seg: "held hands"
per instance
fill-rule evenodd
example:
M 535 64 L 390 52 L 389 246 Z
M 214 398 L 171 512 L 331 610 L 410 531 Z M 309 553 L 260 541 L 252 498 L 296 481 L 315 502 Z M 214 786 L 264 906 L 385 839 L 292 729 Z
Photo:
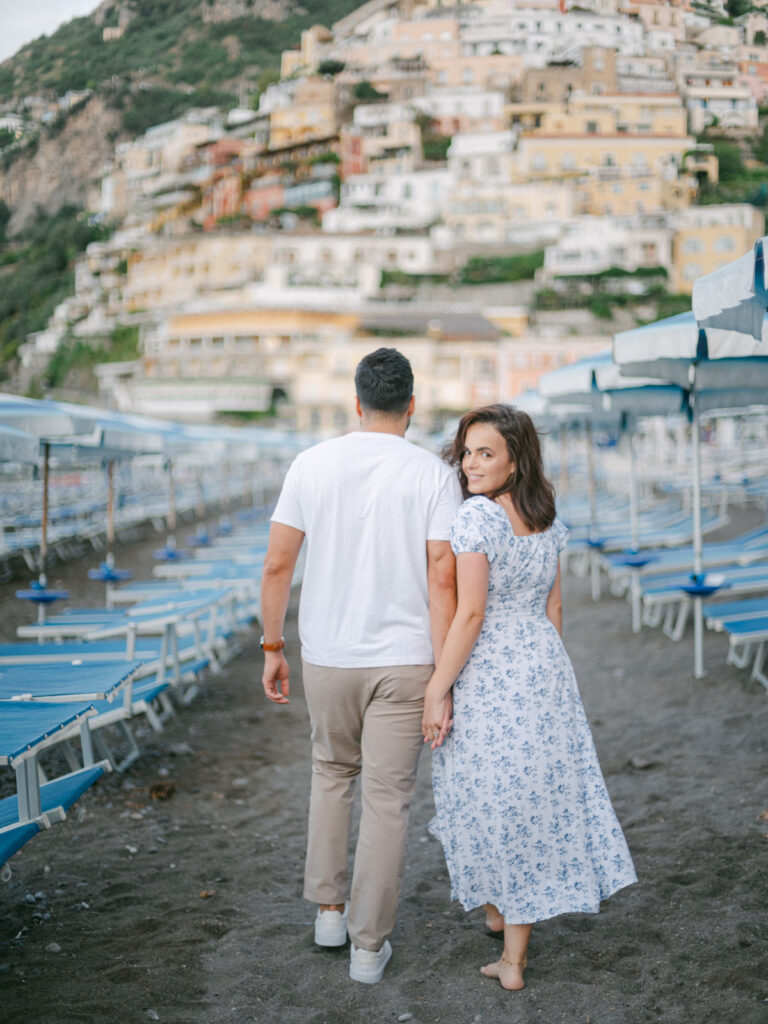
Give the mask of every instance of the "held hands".
M 281 652 L 265 652 L 265 663 L 262 681 L 266 697 L 272 702 L 280 704 L 286 704 L 290 703 L 288 696 L 290 690 L 289 675 L 290 671 L 287 661 Z
M 428 685 L 425 695 L 422 723 L 422 732 L 425 744 L 429 742 L 432 750 L 442 745 L 448 732 L 452 726 L 453 718 L 452 694 L 450 690 L 444 697 L 436 697 Z

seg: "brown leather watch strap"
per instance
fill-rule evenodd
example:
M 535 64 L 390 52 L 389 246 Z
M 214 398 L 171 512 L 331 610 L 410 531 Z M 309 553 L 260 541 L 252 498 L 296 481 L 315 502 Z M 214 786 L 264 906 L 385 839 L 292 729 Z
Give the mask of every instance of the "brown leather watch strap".
M 262 650 L 270 652 L 275 652 L 283 650 L 285 646 L 285 641 L 282 637 L 279 642 L 271 643 L 265 643 L 264 637 L 262 635 L 260 642 Z

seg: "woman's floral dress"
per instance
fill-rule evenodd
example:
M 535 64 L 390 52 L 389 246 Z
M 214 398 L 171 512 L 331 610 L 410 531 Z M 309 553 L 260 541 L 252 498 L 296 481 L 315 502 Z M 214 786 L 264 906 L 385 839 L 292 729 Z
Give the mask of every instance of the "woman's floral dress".
M 568 912 L 596 912 L 602 899 L 637 880 L 632 860 L 605 786 L 570 660 L 545 610 L 568 529 L 557 519 L 545 532 L 517 537 L 502 506 L 479 495 L 462 504 L 452 526 L 451 543 L 454 552 L 482 552 L 489 558 L 490 572 L 486 613 L 481 633 L 454 687 L 454 725 L 443 746 L 434 751 L 432 765 L 436 815 L 429 827 L 443 845 L 451 881 L 451 895 L 468 910 L 491 902 L 510 923 L 530 923 Z

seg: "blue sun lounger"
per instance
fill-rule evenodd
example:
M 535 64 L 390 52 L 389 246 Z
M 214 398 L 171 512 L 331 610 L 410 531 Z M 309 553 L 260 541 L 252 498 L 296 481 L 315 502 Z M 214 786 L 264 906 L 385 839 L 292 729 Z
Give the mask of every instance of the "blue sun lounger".
M 722 631 L 723 627 L 730 621 L 753 619 L 768 616 L 768 595 L 727 602 L 711 602 L 704 605 L 705 622 L 708 627 L 717 631 Z
M 766 675 L 765 661 L 768 650 L 768 614 L 742 619 L 729 619 L 722 624 L 722 631 L 728 636 L 729 646 L 727 662 L 741 668 L 746 668 L 753 659 L 751 678 L 757 680 L 768 690 L 768 675 Z
M 42 828 L 47 828 L 64 818 L 68 809 L 97 778 L 110 769 L 109 762 L 91 763 L 53 781 L 41 783 L 39 776 L 39 756 L 45 750 L 80 735 L 82 739 L 88 728 L 88 719 L 94 715 L 94 707 L 84 704 L 13 701 L 0 706 L 0 766 L 8 766 L 14 770 L 16 777 L 16 794 L 0 800 L 0 864 L 6 861 Z M 84 751 L 89 744 L 85 739 Z
M 665 634 L 675 641 L 682 639 L 693 598 L 684 590 L 691 582 L 691 573 L 676 573 L 668 575 L 650 578 L 641 583 L 644 623 L 651 626 L 662 625 Z M 768 565 L 757 565 L 748 566 L 732 565 L 719 567 L 716 572 L 705 574 L 704 583 L 712 582 L 713 592 L 728 590 L 729 594 L 759 593 L 768 590 Z
M 8 705 L 20 700 L 46 703 L 89 702 L 95 712 L 80 735 L 84 766 L 93 762 L 92 738 L 114 768 L 125 768 L 126 764 L 116 762 L 99 731 L 107 724 L 118 724 L 129 743 L 130 763 L 138 756 L 138 748 L 126 722 L 134 713 L 133 686 L 135 677 L 143 664 L 138 661 L 114 661 L 83 664 L 42 664 L 6 666 L 0 667 L 0 716 L 4 713 Z M 77 764 L 71 744 L 66 743 L 65 752 L 71 768 Z

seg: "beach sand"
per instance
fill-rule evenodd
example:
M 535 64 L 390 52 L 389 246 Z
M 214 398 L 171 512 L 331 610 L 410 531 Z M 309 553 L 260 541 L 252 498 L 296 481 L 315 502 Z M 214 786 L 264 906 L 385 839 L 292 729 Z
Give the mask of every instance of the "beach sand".
M 169 1024 L 366 1024 L 372 1022 L 599 1024 L 756 1024 L 767 1021 L 768 693 L 747 674 L 725 664 L 726 642 L 720 634 L 705 636 L 706 679 L 693 680 L 691 634 L 676 645 L 654 630 L 632 635 L 627 603 L 609 595 L 593 605 L 585 581 L 569 578 L 565 590 L 565 641 L 575 667 L 607 784 L 634 857 L 640 882 L 606 901 L 600 914 L 564 916 L 534 927 L 524 992 L 510 994 L 479 974 L 479 966 L 498 957 L 501 943 L 485 931 L 481 910 L 467 914 L 451 901 L 441 847 L 426 831 L 432 812 L 429 751 L 425 749 L 410 827 L 408 860 L 390 964 L 380 985 L 366 986 L 348 980 L 348 950 L 323 951 L 312 944 L 313 907 L 301 898 L 310 765 L 307 716 L 301 688 L 294 599 L 286 631 L 294 679 L 291 705 L 277 708 L 264 700 L 256 629 L 245 638 L 243 653 L 158 735 L 139 729 L 143 756 L 125 775 L 109 774 L 81 799 L 66 822 L 38 835 L 10 861 L 11 879 L 0 882 L 0 1020 L 5 1024 L 124 1024 L 156 1020 Z M 102 586 L 82 581 L 92 557 L 52 569 L 51 584 L 69 586 L 73 605 L 102 599 Z M 1 639 L 12 640 L 17 623 L 34 618 L 31 609 L 12 598 L 21 581 L 0 586 Z M 117 565 L 130 565 L 139 577 L 150 575 L 156 538 L 119 548 Z M 763 513 L 742 514 L 732 530 L 761 521 Z M 152 787 L 161 781 L 165 799 L 152 798 Z

